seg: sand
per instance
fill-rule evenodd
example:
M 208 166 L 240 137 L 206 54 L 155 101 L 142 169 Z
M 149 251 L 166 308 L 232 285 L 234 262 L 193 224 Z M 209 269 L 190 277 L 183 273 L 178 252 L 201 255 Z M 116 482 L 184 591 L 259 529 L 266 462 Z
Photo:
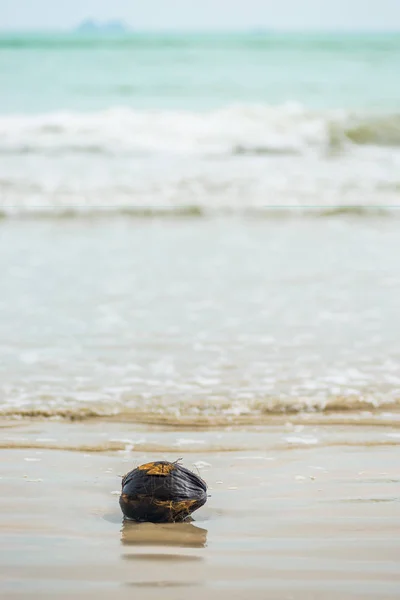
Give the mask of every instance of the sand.
M 131 425 L 103 423 L 66 424 L 53 422 L 4 423 L 0 432 L 2 440 L 0 476 L 0 590 L 2 599 L 49 598 L 125 598 L 182 600 L 203 598 L 256 599 L 392 599 L 400 597 L 400 456 L 398 444 L 364 444 L 360 429 L 353 444 L 279 443 L 288 431 L 279 425 L 254 431 L 184 432 L 158 429 L 153 431 L 154 444 L 174 445 L 173 440 L 186 440 L 175 452 L 151 451 L 145 446 L 132 447 L 131 438 L 143 436 L 143 429 Z M 118 503 L 120 476 L 138 463 L 163 457 L 174 459 L 180 456 L 184 465 L 197 467 L 210 486 L 208 504 L 197 512 L 193 523 L 165 525 L 123 523 Z M 113 449 L 110 443 L 99 446 L 95 441 L 113 438 L 118 430 L 121 439 L 128 438 L 125 450 Z M 247 450 L 239 447 L 244 438 L 254 440 Z M 196 437 L 208 440 L 203 448 Z M 235 439 L 237 448 L 229 450 Z

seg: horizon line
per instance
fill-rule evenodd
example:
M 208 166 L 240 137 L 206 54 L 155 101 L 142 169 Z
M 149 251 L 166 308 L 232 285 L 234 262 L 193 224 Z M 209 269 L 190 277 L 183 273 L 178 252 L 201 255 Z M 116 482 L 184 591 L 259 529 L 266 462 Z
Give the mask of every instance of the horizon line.
M 42 34 L 46 33 L 53 34 L 61 33 L 65 34 L 92 35 L 96 36 L 107 35 L 116 35 L 120 36 L 132 34 L 250 34 L 326 34 L 396 34 L 400 34 L 400 27 L 389 29 L 370 29 L 362 28 L 358 29 L 344 28 L 286 28 L 280 28 L 257 26 L 251 26 L 244 28 L 228 28 L 224 29 L 210 28 L 204 28 L 200 29 L 192 28 L 186 28 L 182 29 L 176 28 L 135 28 L 122 22 L 124 29 L 118 32 L 109 32 L 100 28 L 98 31 L 89 32 L 81 31 L 80 28 L 82 22 L 72 27 L 36 28 L 0 28 L 0 35 L 5 34 Z

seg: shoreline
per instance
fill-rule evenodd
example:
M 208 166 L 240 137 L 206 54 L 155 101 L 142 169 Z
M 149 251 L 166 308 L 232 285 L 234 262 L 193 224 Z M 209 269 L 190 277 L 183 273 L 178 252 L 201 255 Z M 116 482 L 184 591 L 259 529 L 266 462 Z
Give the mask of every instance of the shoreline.
M 189 454 L 223 452 L 221 453 L 258 451 L 288 451 L 307 448 L 315 451 L 320 448 L 363 447 L 368 448 L 393 447 L 400 446 L 399 420 L 393 420 L 393 415 L 387 415 L 384 419 L 372 420 L 364 416 L 364 421 L 350 422 L 324 420 L 318 421 L 309 420 L 281 419 L 249 426 L 243 424 L 194 428 L 190 425 L 177 427 L 172 425 L 164 426 L 160 424 L 122 422 L 118 420 L 94 419 L 86 421 L 44 420 L 18 420 L 0 419 L 0 429 L 3 433 L 0 443 L 0 451 L 13 450 L 30 450 L 83 452 L 96 453 L 147 453 L 184 452 Z
M 51 422 L 60 423 L 87 423 L 92 424 L 104 422 L 117 423 L 128 423 L 132 425 L 177 429 L 202 430 L 232 427 L 238 428 L 242 427 L 273 426 L 284 425 L 289 422 L 295 424 L 329 425 L 376 426 L 400 427 L 400 408 L 392 405 L 388 407 L 380 407 L 372 411 L 370 406 L 357 410 L 352 409 L 344 410 L 329 409 L 322 411 L 285 411 L 226 416 L 219 416 L 215 415 L 177 416 L 162 413 L 129 411 L 112 414 L 101 414 L 90 410 L 79 413 L 70 412 L 63 410 L 52 412 L 35 410 L 18 413 L 0 413 L 0 428 L 8 423 L 12 424 L 41 423 Z

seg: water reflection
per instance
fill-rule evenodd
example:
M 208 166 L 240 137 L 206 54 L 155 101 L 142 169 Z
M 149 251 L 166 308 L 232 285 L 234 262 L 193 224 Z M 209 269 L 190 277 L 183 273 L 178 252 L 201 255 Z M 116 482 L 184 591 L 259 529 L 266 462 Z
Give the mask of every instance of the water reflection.
M 132 546 L 158 546 L 171 547 L 194 548 L 202 548 L 206 546 L 207 540 L 207 530 L 197 526 L 192 523 L 167 523 L 163 524 L 143 523 L 138 523 L 125 520 L 122 525 L 121 534 L 121 540 L 122 544 Z

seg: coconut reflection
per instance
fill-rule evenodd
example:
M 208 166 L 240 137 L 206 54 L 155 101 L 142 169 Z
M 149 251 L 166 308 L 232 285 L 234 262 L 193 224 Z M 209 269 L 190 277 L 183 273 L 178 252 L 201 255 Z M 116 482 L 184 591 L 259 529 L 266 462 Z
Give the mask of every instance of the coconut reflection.
M 181 523 L 167 523 L 163 524 L 145 523 L 139 523 L 132 521 L 124 520 L 122 525 L 121 534 L 121 540 L 122 544 L 132 546 L 160 546 L 190 548 L 201 548 L 206 546 L 207 540 L 207 530 L 189 522 Z

